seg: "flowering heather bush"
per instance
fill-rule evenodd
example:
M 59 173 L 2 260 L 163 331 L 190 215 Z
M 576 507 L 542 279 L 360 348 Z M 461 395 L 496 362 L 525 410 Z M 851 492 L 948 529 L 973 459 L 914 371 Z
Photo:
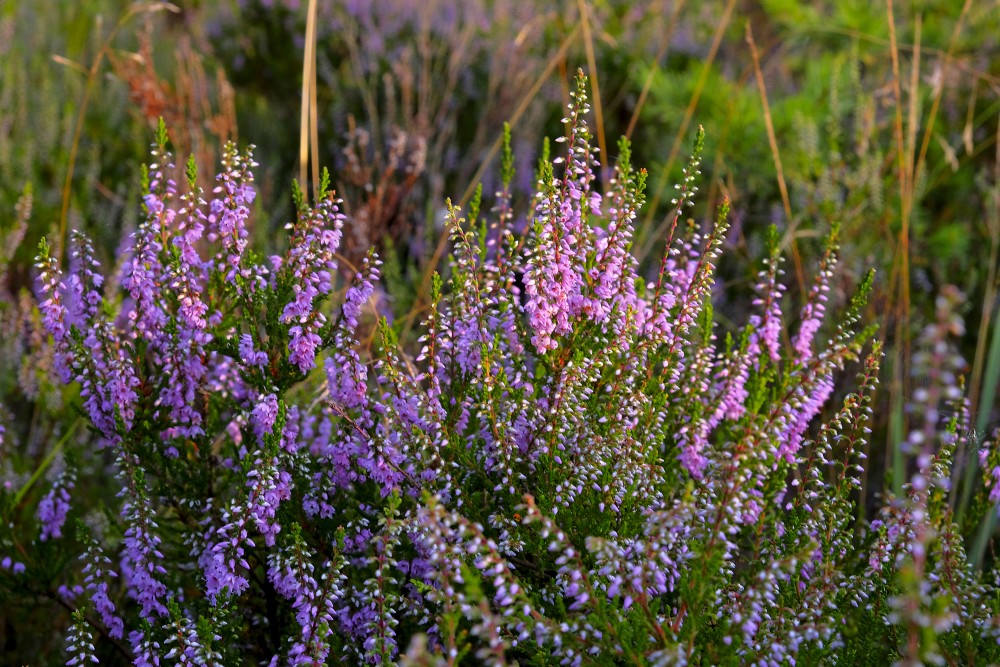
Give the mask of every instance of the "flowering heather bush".
M 965 559 L 963 530 L 949 508 L 951 461 L 971 444 L 950 341 L 958 324 L 946 294 L 928 338 L 922 373 L 931 382 L 912 409 L 926 418 L 910 438 L 916 471 L 901 498 L 887 497 L 875 522 L 857 513 L 858 471 L 863 464 L 882 347 L 857 322 L 872 276 L 844 307 L 828 318 L 829 283 L 839 253 L 834 229 L 807 301 L 795 317 L 782 301 L 781 259 L 775 237 L 758 279 L 754 314 L 745 327 L 723 336 L 712 314 L 713 273 L 726 227 L 726 207 L 705 230 L 684 219 L 697 182 L 701 136 L 678 191 L 674 221 L 658 271 L 649 283 L 638 275 L 629 240 L 646 184 L 622 141 L 613 180 L 598 190 L 582 76 L 569 112 L 564 155 L 540 163 L 531 229 L 522 237 L 512 232 L 510 148 L 503 163 L 504 186 L 487 215 L 476 197 L 465 214 L 448 206 L 453 252 L 447 275 L 435 279 L 420 352 L 412 359 L 399 349 L 390 326 L 367 316 L 380 272 L 373 254 L 352 270 L 353 281 L 337 286 L 339 244 L 347 221 L 325 178 L 311 205 L 298 190 L 285 253 L 264 259 L 248 248 L 247 230 L 255 199 L 252 155 L 227 148 L 213 192 L 201 193 L 192 161 L 184 194 L 166 177 L 171 159 L 161 125 L 148 174 L 145 215 L 119 276 L 105 273 L 85 236 L 75 235 L 68 275 L 43 245 L 38 260 L 41 310 L 62 379 L 80 384 L 80 404 L 99 444 L 79 454 L 88 464 L 52 482 L 34 525 L 3 525 L 1 583 L 23 602 L 58 587 L 69 665 L 99 659 L 145 665 L 317 665 L 338 659 L 351 664 L 789 664 L 988 663 L 1000 660 L 997 569 L 973 569 Z M 105 499 L 104 521 L 77 522 L 76 542 L 65 524 L 87 500 L 75 494 L 85 471 L 98 476 L 110 464 L 120 496 Z M 1000 443 L 983 449 L 972 524 L 996 509 Z M 56 579 L 37 555 L 42 545 L 61 540 L 80 557 Z M 857 371 L 855 390 L 833 402 L 838 373 Z

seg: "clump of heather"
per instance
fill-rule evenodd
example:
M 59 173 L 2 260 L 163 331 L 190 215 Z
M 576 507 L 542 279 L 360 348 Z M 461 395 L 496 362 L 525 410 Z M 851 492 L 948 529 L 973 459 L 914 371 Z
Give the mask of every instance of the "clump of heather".
M 166 131 L 161 124 L 148 173 L 145 212 L 118 277 L 102 267 L 86 237 L 74 234 L 68 272 L 43 243 L 38 259 L 40 308 L 61 379 L 79 386 L 79 405 L 97 442 L 55 473 L 37 509 L 38 527 L 5 528 L 0 543 L 10 552 L 0 576 L 16 595 L 44 597 L 41 576 L 52 576 L 61 608 L 74 611 L 62 628 L 71 665 L 99 657 L 137 664 L 319 665 L 340 657 L 350 664 L 859 664 L 988 663 L 1000 659 L 997 568 L 969 564 L 968 529 L 997 512 L 1000 440 L 975 453 L 950 340 L 960 326 L 953 292 L 942 295 L 938 324 L 928 330 L 918 371 L 929 387 L 914 397 L 909 444 L 913 474 L 901 497 L 887 496 L 873 522 L 857 510 L 882 349 L 859 321 L 872 276 L 843 304 L 830 290 L 839 251 L 835 229 L 801 308 L 786 303 L 777 233 L 757 278 L 753 313 L 742 327 L 724 328 L 713 315 L 714 273 L 727 227 L 727 205 L 706 225 L 685 217 L 697 191 L 702 136 L 680 182 L 664 255 L 651 276 L 641 274 L 630 248 L 633 224 L 643 204 L 646 172 L 634 169 L 624 140 L 608 182 L 600 183 L 582 74 L 566 120 L 565 152 L 540 162 L 527 232 L 515 231 L 510 189 L 514 168 L 507 143 L 501 187 L 488 211 L 478 193 L 466 211 L 447 205 L 452 254 L 442 275 L 434 275 L 419 351 L 402 350 L 392 326 L 374 312 L 380 262 L 374 254 L 344 271 L 338 250 L 349 220 L 325 176 L 310 201 L 298 188 L 285 251 L 265 259 L 248 243 L 256 202 L 252 153 L 227 147 L 213 192 L 201 192 L 192 161 L 183 188 L 172 182 Z M 74 543 L 63 526 L 79 509 L 78 488 L 108 470 L 120 489 L 99 518 L 87 513 Z M 955 517 L 952 469 L 958 451 L 984 468 L 966 517 Z M 37 555 L 59 540 L 78 559 L 55 574 Z

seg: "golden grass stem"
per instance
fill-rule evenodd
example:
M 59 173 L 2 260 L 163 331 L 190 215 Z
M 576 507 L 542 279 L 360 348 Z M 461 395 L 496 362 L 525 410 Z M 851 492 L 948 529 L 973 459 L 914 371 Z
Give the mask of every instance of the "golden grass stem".
M 104 58 L 110 49 L 113 40 L 117 34 L 134 16 L 167 10 L 176 13 L 180 13 L 180 8 L 168 2 L 159 2 L 147 5 L 132 4 L 122 17 L 113 27 L 102 43 L 91 65 L 87 70 L 87 75 L 82 99 L 79 104 L 62 192 L 62 203 L 60 215 L 57 258 L 61 264 L 66 245 L 65 240 L 70 202 L 70 194 L 83 124 L 91 93 Z M 52 56 L 55 61 L 65 64 L 66 58 Z
M 906 418 L 902 408 L 905 403 L 906 390 L 903 379 L 903 369 L 909 357 L 907 353 L 909 334 L 907 325 L 909 293 L 909 224 L 910 198 L 912 194 L 912 164 L 907 165 L 907 151 L 903 128 L 903 107 L 899 53 L 897 42 L 893 0 L 886 0 L 892 70 L 892 90 L 895 101 L 893 126 L 896 140 L 896 159 L 899 182 L 901 228 L 897 242 L 889 290 L 890 305 L 885 311 L 886 321 L 896 315 L 895 324 L 896 345 L 890 389 L 890 402 L 898 412 L 886 446 L 890 449 L 894 466 L 898 471 L 901 453 L 900 447 L 906 431 Z M 891 302 L 896 292 L 895 282 L 898 278 L 901 300 L 894 309 Z M 899 485 L 902 481 L 894 479 L 894 484 Z M 912 90 L 910 95 L 915 95 L 917 90 Z
M 659 64 L 666 54 L 681 10 L 685 4 L 685 0 L 679 0 L 675 4 L 668 23 L 667 29 L 660 47 L 646 77 L 634 110 L 625 133 L 626 138 L 631 139 L 642 109 L 644 106 L 654 78 L 659 69 Z
M 589 10 L 585 0 L 578 0 L 578 6 L 580 14 L 580 24 L 582 29 L 584 46 L 588 64 L 592 93 L 593 105 L 596 123 L 598 146 L 601 157 L 600 161 L 606 171 L 609 167 L 609 161 L 605 136 L 602 104 L 600 91 L 598 70 L 589 17 Z
M 937 87 L 927 121 L 919 154 L 916 165 L 916 179 L 919 181 L 935 124 L 936 118 L 942 98 L 947 78 L 947 71 L 951 63 L 958 37 L 964 24 L 965 19 L 971 7 L 972 0 L 965 0 L 964 4 L 951 34 L 946 52 L 942 56 L 940 75 L 940 83 Z
M 307 15 L 305 47 L 304 53 L 301 104 L 299 175 L 300 186 L 304 192 L 308 193 L 307 176 L 311 137 L 313 146 L 313 162 L 314 188 L 318 187 L 318 179 L 317 131 L 314 125 L 316 116 L 315 101 L 316 31 L 316 14 L 317 4 L 316 0 L 309 0 Z
M 788 190 L 784 174 L 772 116 L 770 108 L 758 50 L 753 35 L 751 23 L 747 20 L 746 27 L 746 41 L 750 50 L 756 80 L 761 99 L 765 126 L 773 159 L 775 164 L 778 185 L 788 226 L 781 243 L 782 247 L 787 247 L 790 243 L 797 282 L 801 292 L 806 293 L 806 283 L 801 258 L 798 251 L 795 233 L 798 223 L 793 217 Z
M 666 163 L 657 182 L 652 198 L 647 205 L 647 213 L 642 226 L 644 230 L 648 228 L 662 199 L 664 190 L 667 186 L 672 169 L 705 86 L 714 61 L 735 7 L 736 0 L 728 0 L 722 17 L 715 31 L 710 49 L 703 65 L 691 99 L 686 109 L 680 126 L 676 134 Z
M 973 416 L 992 409 L 991 400 L 985 402 L 980 399 L 984 398 L 983 385 L 983 375 L 986 362 L 990 327 L 997 286 L 997 266 L 1000 259 L 1000 194 L 996 189 L 1000 184 L 1000 120 L 996 132 L 996 159 L 994 169 L 994 189 L 992 193 L 992 202 L 988 202 L 989 217 L 988 221 L 991 244 L 990 258 L 982 306 L 982 312 L 978 332 L 976 349 L 972 369 L 969 396 Z M 976 424 L 980 429 L 985 427 L 987 419 L 980 414 Z M 994 395 L 997 380 L 994 376 L 986 381 L 994 383 L 988 395 Z M 1000 329 L 996 328 L 991 335 L 995 338 L 1000 335 Z

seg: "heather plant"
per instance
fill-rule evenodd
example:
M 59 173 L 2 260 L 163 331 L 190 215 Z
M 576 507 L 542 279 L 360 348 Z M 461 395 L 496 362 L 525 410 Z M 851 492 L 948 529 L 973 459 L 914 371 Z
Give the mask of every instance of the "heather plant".
M 34 202 L 32 189 L 26 188 L 9 218 L 0 224 L 0 386 L 0 485 L 3 489 L 0 513 L 5 526 L 38 526 L 38 548 L 31 551 L 49 559 L 65 535 L 64 527 L 71 497 L 93 491 L 87 479 L 80 489 L 76 488 L 75 447 L 66 447 L 67 443 L 78 445 L 80 421 L 67 408 L 75 400 L 74 388 L 64 386 L 52 373 L 54 359 L 47 341 L 48 335 L 37 308 L 37 302 L 27 288 L 17 289 L 19 268 L 16 257 L 29 228 Z M 4 656 L 13 655 L 7 629 L 13 621 L 20 628 L 45 628 L 48 616 L 37 608 L 23 605 L 24 598 L 12 595 L 14 589 L 5 578 L 0 583 L 0 642 Z M 0 564 L 5 576 L 21 577 L 25 571 L 25 552 L 17 548 L 18 542 L 5 536 Z M 61 644 L 61 637 L 53 635 L 46 644 Z M 34 657 L 30 652 L 23 657 L 30 660 Z M 52 562 L 53 572 L 60 567 Z
M 714 275 L 728 227 L 726 204 L 707 225 L 686 217 L 697 191 L 703 134 L 677 188 L 665 252 L 651 276 L 640 273 L 631 243 L 643 201 L 646 172 L 634 169 L 626 140 L 603 188 L 589 126 L 586 81 L 580 74 L 556 158 L 543 149 L 526 230 L 518 231 L 511 193 L 514 165 L 509 141 L 502 155 L 500 186 L 488 209 L 478 193 L 465 211 L 446 205 L 452 252 L 443 275 L 434 277 L 418 354 L 411 356 L 373 306 L 381 265 L 373 252 L 345 273 L 337 252 L 350 221 L 325 174 L 310 198 L 296 186 L 287 249 L 267 258 L 254 251 L 247 234 L 256 196 L 253 153 L 228 146 L 211 192 L 201 190 L 194 159 L 178 189 L 162 122 L 145 179 L 144 217 L 119 268 L 106 270 L 86 235 L 74 234 L 67 272 L 43 242 L 37 259 L 39 303 L 59 379 L 79 386 L 79 405 L 97 444 L 78 450 L 78 471 L 53 480 L 34 521 L 2 524 L 0 581 L 15 601 L 38 600 L 56 586 L 69 665 L 98 660 L 146 665 L 323 664 L 337 657 L 358 664 L 772 664 L 990 662 L 1000 659 L 996 567 L 971 567 L 965 556 L 966 529 L 952 515 L 952 460 L 973 447 L 956 369 L 957 293 L 944 292 L 918 368 L 928 387 L 911 404 L 917 427 L 907 440 L 914 471 L 902 494 L 887 496 L 876 522 L 857 514 L 858 470 L 865 465 L 882 345 L 859 319 L 874 278 L 868 274 L 845 304 L 831 285 L 840 253 L 837 228 L 830 230 L 811 286 L 797 310 L 786 304 L 780 238 L 772 230 L 746 325 L 726 331 L 713 316 Z M 1000 440 L 975 452 L 987 473 L 973 485 L 972 523 L 996 511 Z M 100 518 L 83 513 L 83 475 L 115 477 L 118 496 L 102 498 Z M 39 556 L 56 540 L 79 559 L 57 572 Z M 844 372 L 858 375 L 851 394 L 836 395 L 835 382 Z M 4 490 L 5 517 L 14 502 Z
M 709 133 L 706 207 L 726 196 L 731 200 L 735 222 L 721 275 L 730 282 L 742 281 L 765 242 L 760 220 L 776 220 L 795 269 L 788 296 L 796 299 L 809 288 L 805 269 L 815 251 L 816 223 L 841 225 L 844 247 L 840 282 L 856 280 L 872 265 L 885 268 L 865 318 L 879 321 L 886 335 L 887 381 L 873 427 L 878 443 L 867 469 L 866 496 L 873 501 L 885 473 L 898 494 L 908 475 L 901 446 L 914 426 L 907 408 L 919 384 L 911 374 L 911 349 L 927 325 L 935 321 L 936 296 L 953 284 L 967 295 L 963 315 L 969 324 L 958 346 L 969 365 L 967 391 L 976 431 L 988 434 L 997 424 L 996 395 L 1000 374 L 1000 338 L 995 309 L 1000 228 L 995 210 L 998 156 L 995 150 L 997 107 L 992 76 L 997 60 L 997 14 L 979 3 L 928 2 L 923 4 L 822 2 L 802 3 L 766 0 L 745 17 L 723 11 L 730 3 L 703 3 L 703 21 L 717 31 L 718 43 L 703 37 L 689 45 L 672 43 L 667 62 L 634 70 L 635 80 L 649 85 L 636 145 L 659 147 L 664 128 L 679 128 L 670 154 L 637 156 L 656 167 L 650 199 L 657 202 L 682 164 L 675 148 L 693 116 Z M 670 217 L 650 207 L 636 238 L 640 257 L 656 246 Z M 716 303 L 720 314 L 743 321 L 746 290 L 732 288 Z M 681 31 L 698 25 L 687 11 Z

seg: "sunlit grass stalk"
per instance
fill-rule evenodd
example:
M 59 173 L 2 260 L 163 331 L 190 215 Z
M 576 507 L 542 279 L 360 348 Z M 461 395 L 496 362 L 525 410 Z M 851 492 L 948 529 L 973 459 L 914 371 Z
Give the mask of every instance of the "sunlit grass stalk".
M 132 3 L 101 43 L 90 67 L 85 69 L 87 76 L 82 97 L 77 106 L 77 113 L 62 192 L 62 204 L 60 213 L 58 238 L 59 242 L 58 249 L 60 260 L 65 252 L 67 223 L 69 214 L 73 176 L 86 113 L 90 100 L 102 63 L 119 31 L 137 15 L 162 11 L 181 12 L 180 8 L 170 2 L 157 2 L 146 5 L 137 2 Z M 65 58 L 54 58 L 55 61 L 74 65 L 77 70 L 83 68 Z

